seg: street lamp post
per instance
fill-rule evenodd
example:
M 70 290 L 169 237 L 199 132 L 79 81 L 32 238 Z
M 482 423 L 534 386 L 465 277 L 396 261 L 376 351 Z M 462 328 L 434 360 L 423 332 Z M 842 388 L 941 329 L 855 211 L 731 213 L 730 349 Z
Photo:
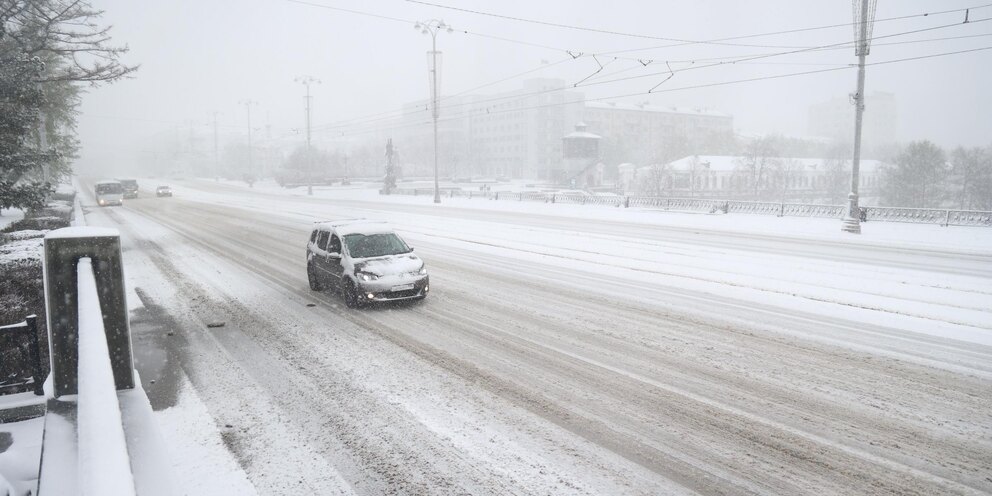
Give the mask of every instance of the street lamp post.
M 436 38 L 438 33 L 444 30 L 450 33 L 454 30 L 442 20 L 432 19 L 428 21 L 418 22 L 414 25 L 415 29 L 420 30 L 422 34 L 430 34 L 432 38 L 432 51 L 428 54 L 430 62 L 429 73 L 431 81 L 431 92 L 433 127 L 434 153 L 434 203 L 441 203 L 440 199 L 438 173 L 438 134 L 437 129 L 439 113 L 439 76 L 437 59 L 439 54 L 436 48 Z
M 313 165 L 311 147 L 311 107 L 310 84 L 315 83 L 320 84 L 320 80 L 314 78 L 309 76 L 300 76 L 295 79 L 296 82 L 303 84 L 306 88 L 306 142 L 307 164 L 307 194 L 313 196 L 312 179 L 312 171 Z
M 250 107 L 257 104 L 258 102 L 248 99 L 238 102 L 246 106 L 248 129 L 247 127 L 248 163 L 249 186 L 253 188 L 254 179 L 250 176 L 253 174 L 252 153 L 251 130 L 251 126 Z
M 877 0 L 855 0 L 855 6 L 860 8 L 855 11 L 856 18 L 854 24 L 856 39 L 856 54 L 859 58 L 857 90 L 855 97 L 856 114 L 855 119 L 854 154 L 852 162 L 851 190 L 848 196 L 848 212 L 842 222 L 842 231 L 857 234 L 861 233 L 860 221 L 861 215 L 859 203 L 859 184 L 862 126 L 864 107 L 865 59 L 869 52 L 871 40 L 871 32 L 874 19 L 874 7 Z

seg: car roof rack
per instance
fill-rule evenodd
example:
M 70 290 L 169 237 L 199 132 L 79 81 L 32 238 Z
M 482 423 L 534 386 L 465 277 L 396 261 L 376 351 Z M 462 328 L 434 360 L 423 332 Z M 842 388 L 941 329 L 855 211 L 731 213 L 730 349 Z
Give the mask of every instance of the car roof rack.
M 386 221 L 378 220 L 371 220 L 363 218 L 356 218 L 352 219 L 344 219 L 330 220 L 314 221 L 314 224 L 326 225 L 334 227 L 339 226 L 358 223 L 386 223 Z

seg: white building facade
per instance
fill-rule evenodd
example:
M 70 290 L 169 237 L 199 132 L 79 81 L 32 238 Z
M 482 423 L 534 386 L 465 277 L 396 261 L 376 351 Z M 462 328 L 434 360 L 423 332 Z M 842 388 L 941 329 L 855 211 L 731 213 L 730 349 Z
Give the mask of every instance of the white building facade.
M 637 168 L 630 182 L 632 192 L 644 195 L 738 199 L 770 201 L 793 201 L 838 203 L 843 201 L 850 189 L 851 166 L 849 160 L 810 158 L 724 156 L 695 156 L 686 157 L 666 164 Z M 861 160 L 859 178 L 862 203 L 870 204 L 877 201 L 884 163 L 876 160 Z

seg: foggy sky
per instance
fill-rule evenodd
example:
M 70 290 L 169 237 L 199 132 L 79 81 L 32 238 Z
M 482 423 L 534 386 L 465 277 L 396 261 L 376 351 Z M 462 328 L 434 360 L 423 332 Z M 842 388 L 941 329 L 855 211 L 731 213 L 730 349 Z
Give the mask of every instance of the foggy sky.
M 89 90 L 83 100 L 78 126 L 84 149 L 77 170 L 124 166 L 138 159 L 147 140 L 190 130 L 206 133 L 214 111 L 226 138 L 242 134 L 247 124 L 243 99 L 260 102 L 251 110 L 254 132 L 302 138 L 304 88 L 293 79 L 308 74 L 323 82 L 312 87 L 315 126 L 399 109 L 404 103 L 428 97 L 426 55 L 431 39 L 405 23 L 277 0 L 210 1 L 176 0 L 153 2 L 126 0 L 92 0 L 94 7 L 105 10 L 104 22 L 113 25 L 113 39 L 132 48 L 123 61 L 142 65 L 133 79 Z M 436 3 L 515 16 L 651 36 L 701 40 L 852 22 L 851 3 L 783 0 L 749 1 L 470 1 L 440 0 Z M 443 55 L 442 94 L 456 93 L 570 57 L 561 51 L 522 44 L 540 44 L 589 54 L 664 45 L 670 42 L 541 26 L 391 0 L 311 0 L 315 3 L 410 20 L 443 19 L 457 30 L 437 37 Z M 866 90 L 895 93 L 899 117 L 898 140 L 929 139 L 945 146 L 992 144 L 992 50 L 867 68 Z M 856 69 L 828 73 L 631 97 L 619 101 L 711 108 L 733 114 L 737 132 L 806 135 L 808 106 L 855 91 Z M 992 20 L 888 38 L 881 36 L 963 21 L 961 13 L 876 23 L 869 63 L 992 45 L 992 36 L 885 46 L 879 43 L 992 33 Z M 773 57 L 759 61 L 679 72 L 659 90 L 857 64 L 853 48 Z M 780 52 L 788 49 L 694 44 L 686 46 L 616 54 L 654 60 L 648 67 L 637 68 L 638 62 L 599 57 L 607 65 L 602 74 L 621 70 L 615 78 L 664 71 L 664 61 Z M 851 41 L 852 27 L 844 27 L 739 40 L 731 43 L 790 46 L 816 46 Z M 972 1 L 880 1 L 877 19 L 972 6 Z M 592 73 L 598 67 L 592 58 L 583 57 L 540 70 L 526 77 L 559 77 L 571 84 Z M 580 88 L 589 99 L 646 91 L 665 77 L 659 76 Z M 484 95 L 518 88 L 523 77 L 476 91 Z M 314 133 L 315 142 L 332 146 L 335 133 L 326 131 Z M 992 17 L 992 6 L 970 12 L 972 21 Z M 489 38 L 510 38 L 518 43 Z

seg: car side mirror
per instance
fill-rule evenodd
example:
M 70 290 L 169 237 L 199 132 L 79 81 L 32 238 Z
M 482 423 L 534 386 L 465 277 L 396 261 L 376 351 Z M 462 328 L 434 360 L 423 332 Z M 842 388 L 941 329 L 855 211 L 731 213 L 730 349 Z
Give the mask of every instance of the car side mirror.
M 414 248 L 413 247 L 409 247 L 409 252 L 413 252 L 414 250 Z

